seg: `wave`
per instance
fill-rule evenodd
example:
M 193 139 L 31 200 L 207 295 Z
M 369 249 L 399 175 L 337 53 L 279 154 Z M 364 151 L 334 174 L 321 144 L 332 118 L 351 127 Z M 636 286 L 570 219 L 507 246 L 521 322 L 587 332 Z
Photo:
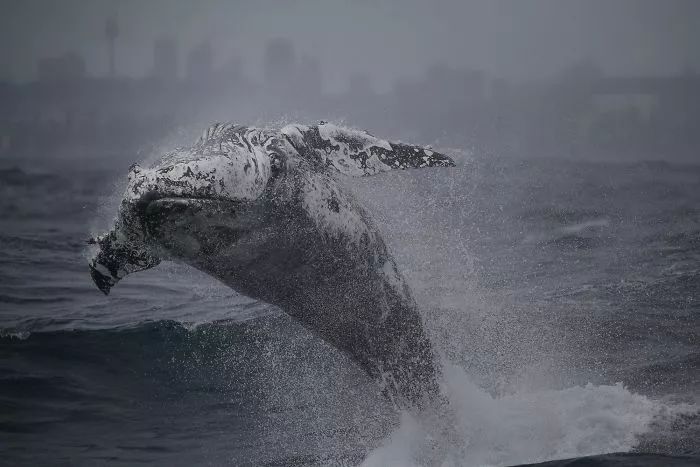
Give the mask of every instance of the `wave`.
M 696 229 L 683 232 L 664 232 L 650 237 L 648 241 L 654 241 L 659 242 L 663 245 L 660 249 L 661 253 L 667 255 L 675 255 L 687 253 L 694 253 L 700 251 L 700 230 Z
M 615 453 L 615 454 L 592 456 L 574 459 L 569 459 L 533 464 L 525 464 L 517 467 L 628 467 L 636 467 L 640 466 L 653 467 L 695 467 L 700 463 L 700 459 L 696 456 L 671 456 L 656 454 L 634 453 Z
M 18 167 L 10 167 L 6 168 L 0 169 L 0 180 L 5 184 L 9 185 L 22 186 L 28 183 L 32 183 L 51 180 L 56 178 L 54 176 L 46 174 L 31 174 L 26 172 Z
M 661 402 L 630 391 L 621 383 L 610 385 L 587 385 L 554 390 L 526 391 L 495 397 L 473 383 L 460 367 L 448 366 L 446 373 L 445 387 L 451 403 L 458 415 L 457 437 L 464 443 L 449 454 L 444 466 L 499 466 L 631 451 L 653 430 L 668 426 L 678 417 L 693 416 L 698 423 L 698 408 L 690 404 Z M 363 467 L 421 465 L 417 461 L 432 444 L 434 435 L 425 429 L 424 422 L 403 414 L 399 428 L 363 462 Z M 613 462 L 612 456 L 609 464 L 604 457 L 599 462 L 584 465 L 625 465 Z
M 610 225 L 609 219 L 605 218 L 594 218 L 557 227 L 550 230 L 527 235 L 523 240 L 523 244 L 552 245 L 577 249 L 587 249 L 603 244 L 605 239 L 602 234 Z
M 8 328 L 0 328 L 0 345 L 4 339 L 21 337 L 22 340 L 32 337 L 39 344 L 46 342 L 53 342 L 59 344 L 64 341 L 73 340 L 84 342 L 102 342 L 102 346 L 108 346 L 113 340 L 140 339 L 155 333 L 166 335 L 170 338 L 187 335 L 191 337 L 201 336 L 211 338 L 215 329 L 219 333 L 235 333 L 237 326 L 248 326 L 248 320 L 262 326 L 272 318 L 264 315 L 256 315 L 254 321 L 250 315 L 242 315 L 242 318 L 219 320 L 208 322 L 195 322 L 172 320 L 149 320 L 112 326 L 106 325 L 85 326 L 83 320 L 40 318 L 23 321 L 21 325 Z
M 599 210 L 583 208 L 569 208 L 553 206 L 548 206 L 526 209 L 519 213 L 518 218 L 530 222 L 557 222 L 565 224 L 572 224 L 588 222 L 592 219 L 596 220 L 605 218 L 605 214 Z
M 196 412 L 206 421 L 206 410 L 221 414 L 220 404 L 259 407 L 256 417 L 272 417 L 290 403 L 294 417 L 300 416 L 299 404 L 310 404 L 306 410 L 316 413 L 314 422 L 336 427 L 343 423 L 361 423 L 360 431 L 367 430 L 366 418 L 357 414 L 353 405 L 371 395 L 372 385 L 363 382 L 360 370 L 350 370 L 348 382 L 335 386 L 352 365 L 311 334 L 305 333 L 287 316 L 280 314 L 239 322 L 224 321 L 198 324 L 172 321 L 143 322 L 135 325 L 101 329 L 66 330 L 64 322 L 52 323 L 63 330 L 51 330 L 51 323 L 43 322 L 41 330 L 30 334 L 15 330 L 0 331 L 0 355 L 5 371 L 0 380 L 0 399 L 17 406 L 48 407 L 56 413 L 56 400 L 67 406 L 94 407 L 82 415 L 87 420 L 106 420 L 128 407 L 135 396 L 160 401 L 193 400 L 209 401 Z M 457 414 L 454 429 L 467 448 L 448 451 L 454 466 L 508 465 L 633 450 L 645 437 L 660 431 L 664 435 L 679 417 L 691 417 L 695 425 L 700 424 L 695 405 L 659 401 L 631 391 L 621 384 L 573 386 L 568 388 L 513 392 L 496 397 L 479 386 L 458 366 L 447 365 L 444 387 Z M 381 433 L 370 446 L 384 445 L 372 449 L 363 466 L 411 466 L 430 448 L 430 432 L 423 427 L 426 421 L 402 415 L 398 428 L 388 437 Z M 361 456 L 363 443 L 343 436 L 344 443 L 338 452 L 325 452 L 318 462 L 321 466 L 340 456 Z M 42 432 L 48 427 L 9 417 L 0 428 L 1 432 Z M 284 435 L 292 439 L 307 439 L 310 434 L 289 432 Z M 137 417 L 154 417 L 151 409 Z M 230 421 L 232 428 L 239 423 L 234 415 Z M 56 417 L 74 416 L 60 411 Z M 288 461 L 289 452 L 279 453 Z M 158 425 L 158 417 L 148 422 Z M 115 421 L 115 428 L 126 422 Z

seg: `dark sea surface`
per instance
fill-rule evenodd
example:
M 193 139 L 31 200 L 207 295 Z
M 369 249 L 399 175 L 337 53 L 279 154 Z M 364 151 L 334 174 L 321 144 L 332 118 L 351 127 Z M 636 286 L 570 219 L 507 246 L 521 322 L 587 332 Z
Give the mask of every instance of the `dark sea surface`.
M 464 156 L 458 168 L 398 172 L 346 182 L 373 215 L 421 305 L 430 334 L 446 363 L 445 387 L 457 411 L 466 452 L 450 453 L 445 465 L 511 465 L 575 458 L 550 464 L 579 466 L 700 465 L 700 166 L 659 163 L 612 163 L 543 159 L 521 160 Z M 152 463 L 159 465 L 409 465 L 426 443 L 419 422 L 392 410 L 372 383 L 352 362 L 276 309 L 241 296 L 198 271 L 171 263 L 127 278 L 106 298 L 94 287 L 87 272 L 85 239 L 110 223 L 129 162 L 104 164 L 82 161 L 52 163 L 39 159 L 4 160 L 0 169 L 0 465 L 87 465 Z M 584 458 L 609 453 L 632 454 Z

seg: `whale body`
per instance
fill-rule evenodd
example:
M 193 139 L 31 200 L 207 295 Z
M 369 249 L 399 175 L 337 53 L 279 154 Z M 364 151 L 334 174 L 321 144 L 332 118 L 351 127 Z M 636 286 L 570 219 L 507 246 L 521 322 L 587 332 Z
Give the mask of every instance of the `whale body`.
M 340 176 L 370 176 L 395 169 L 455 166 L 451 158 L 430 149 L 382 140 L 367 133 L 323 122 L 316 125 L 289 125 L 281 129 L 255 128 L 225 123 L 212 125 L 192 147 L 175 149 L 149 168 L 131 166 L 128 185 L 111 230 L 93 240 L 96 247 L 88 263 L 96 286 L 106 294 L 126 275 L 151 268 L 163 260 L 179 261 L 203 271 L 242 294 L 275 305 L 360 364 L 397 407 L 419 407 L 438 397 L 439 367 L 412 294 L 369 215 L 337 181 Z

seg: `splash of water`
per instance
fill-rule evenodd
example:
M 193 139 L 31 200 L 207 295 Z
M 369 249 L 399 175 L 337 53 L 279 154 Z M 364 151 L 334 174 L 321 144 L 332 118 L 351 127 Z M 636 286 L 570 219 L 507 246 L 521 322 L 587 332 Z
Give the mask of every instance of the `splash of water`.
M 457 426 L 453 427 L 464 445 L 447 454 L 442 463 L 443 467 L 462 466 L 499 466 L 608 453 L 630 451 L 638 442 L 640 436 L 650 431 L 655 422 L 697 412 L 697 407 L 683 404 L 669 405 L 629 391 L 623 384 L 578 386 L 557 390 L 524 391 L 498 397 L 493 396 L 475 384 L 460 367 L 446 366 L 444 389 L 456 414 Z M 433 435 L 420 420 L 403 413 L 399 427 L 381 446 L 373 451 L 363 463 L 363 467 L 388 466 L 419 466 L 426 450 L 430 448 Z

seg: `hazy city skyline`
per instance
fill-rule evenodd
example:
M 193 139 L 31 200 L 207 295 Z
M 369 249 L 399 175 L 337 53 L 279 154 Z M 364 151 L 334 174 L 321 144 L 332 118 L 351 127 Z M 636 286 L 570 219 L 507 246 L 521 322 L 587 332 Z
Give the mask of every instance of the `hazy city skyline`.
M 38 60 L 74 51 L 85 59 L 88 74 L 103 76 L 109 73 L 108 47 L 105 32 L 105 19 L 116 15 L 119 26 L 116 49 L 117 73 L 124 76 L 145 76 L 153 70 L 153 42 L 162 37 L 175 38 L 179 53 L 179 74 L 183 75 L 188 51 L 209 40 L 212 44 L 215 67 L 237 57 L 246 73 L 256 77 L 262 74 L 265 43 L 276 37 L 288 38 L 295 46 L 299 55 L 317 58 L 322 66 L 325 88 L 332 91 L 344 90 L 351 75 L 362 72 L 370 77 L 376 89 L 388 89 L 399 77 L 419 75 L 434 63 L 445 63 L 454 67 L 484 70 L 490 74 L 516 80 L 546 77 L 578 61 L 590 59 L 611 75 L 658 75 L 678 73 L 687 68 L 700 68 L 700 52 L 696 46 L 700 33 L 700 3 L 691 0 L 659 2 L 645 0 L 595 1 L 470 1 L 442 0 L 437 2 L 403 1 L 327 1 L 313 0 L 238 2 L 215 0 L 203 2 L 152 0 L 97 0 L 91 1 L 1 0 L 4 13 L 0 19 L 0 72 L 21 82 L 36 78 Z

